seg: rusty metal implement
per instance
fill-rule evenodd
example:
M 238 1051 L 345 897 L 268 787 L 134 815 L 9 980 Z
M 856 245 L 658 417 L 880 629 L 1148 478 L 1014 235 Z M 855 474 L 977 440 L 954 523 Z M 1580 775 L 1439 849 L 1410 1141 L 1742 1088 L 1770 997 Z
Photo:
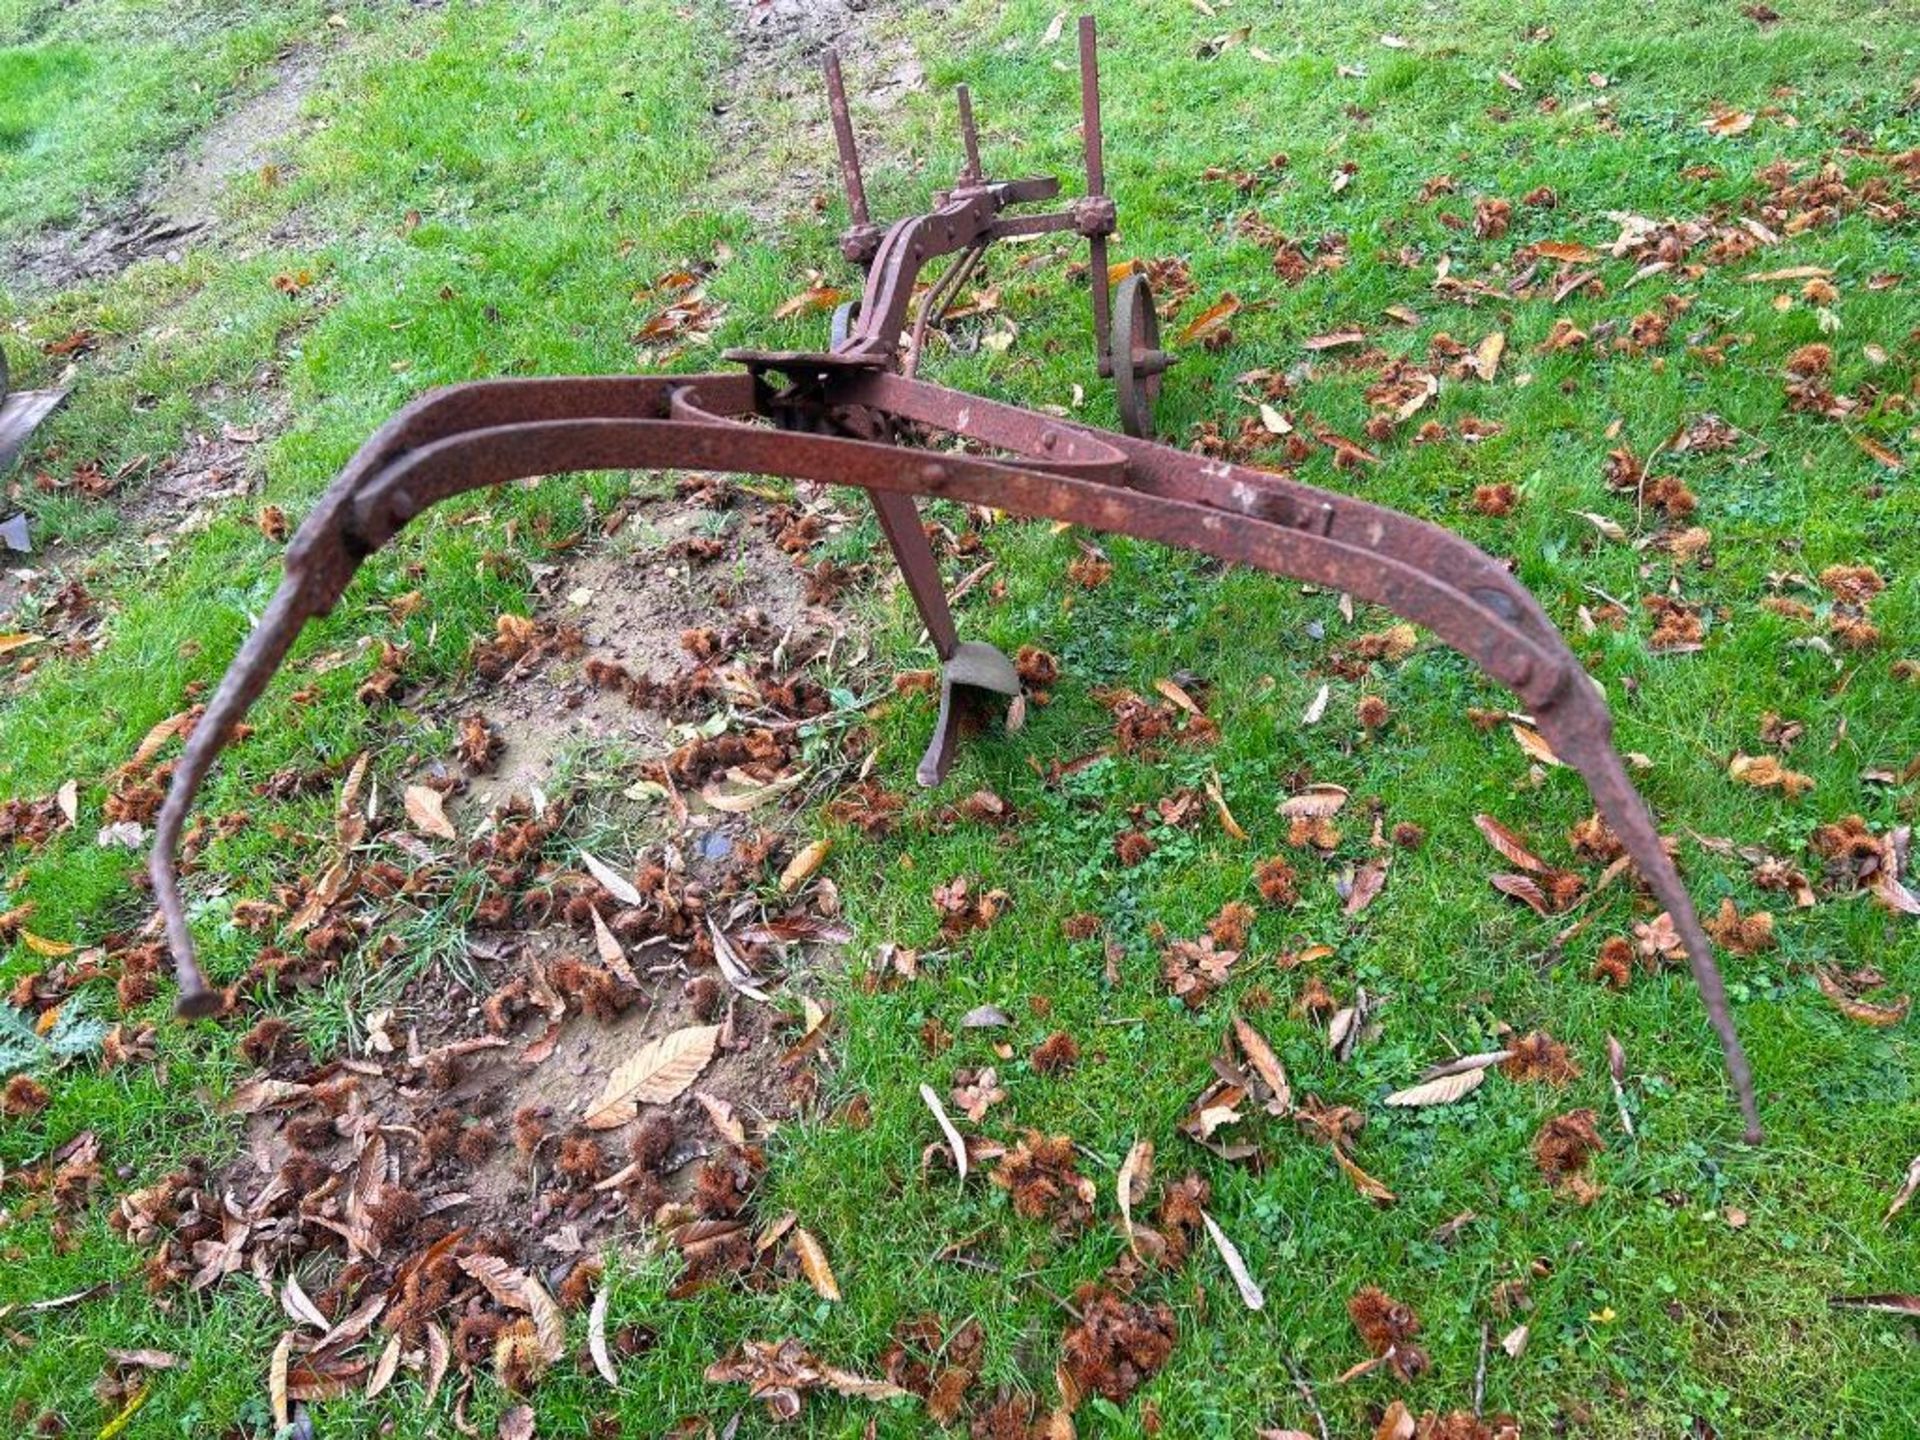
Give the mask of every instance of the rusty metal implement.
M 27 445 L 37 427 L 66 400 L 67 391 L 61 389 L 17 391 L 10 389 L 10 379 L 4 349 L 0 349 L 0 474 L 4 474 Z M 15 548 L 26 549 L 23 532 L 21 543 Z
M 987 644 L 960 641 L 914 497 L 946 499 L 1148 539 L 1352 594 L 1424 626 L 1518 696 L 1558 757 L 1575 770 L 1681 936 L 1752 1140 L 1761 1134 L 1751 1078 L 1710 948 L 1680 877 L 1612 744 L 1607 703 L 1534 599 L 1497 561 L 1445 529 L 1380 506 L 1149 441 L 1152 399 L 1169 358 L 1159 350 L 1145 280 L 1131 276 L 1110 295 L 1106 251 L 1116 209 L 1104 192 L 1093 20 L 1083 17 L 1079 30 L 1088 195 L 1059 211 L 1014 213 L 1058 194 L 1055 178 L 992 180 L 982 172 L 967 92 L 959 92 L 966 163 L 932 211 L 879 227 L 870 218 L 838 62 L 829 56 L 826 75 L 851 219 L 842 252 L 867 272 L 862 298 L 834 317 L 832 346 L 824 351 L 728 351 L 740 369 L 726 373 L 498 380 L 454 385 L 416 399 L 366 443 L 312 510 L 287 548 L 283 583 L 228 671 L 184 751 L 156 827 L 150 868 L 180 981 L 179 1013 L 205 1016 L 223 1004 L 198 973 L 176 875 L 175 850 L 194 795 L 237 723 L 268 683 L 308 619 L 330 613 L 363 561 L 429 506 L 456 494 L 524 477 L 585 470 L 654 468 L 763 474 L 866 489 L 942 666 L 939 719 L 917 774 L 921 785 L 938 785 L 952 761 L 958 708 L 1019 694 L 1019 680 L 1006 656 Z M 1115 435 L 913 378 L 926 329 L 994 239 L 1066 231 L 1088 239 L 1096 362 L 1116 382 L 1128 435 Z M 915 447 L 910 433 L 966 440 L 969 453 Z M 915 288 L 921 269 L 942 256 L 953 265 L 923 293 Z

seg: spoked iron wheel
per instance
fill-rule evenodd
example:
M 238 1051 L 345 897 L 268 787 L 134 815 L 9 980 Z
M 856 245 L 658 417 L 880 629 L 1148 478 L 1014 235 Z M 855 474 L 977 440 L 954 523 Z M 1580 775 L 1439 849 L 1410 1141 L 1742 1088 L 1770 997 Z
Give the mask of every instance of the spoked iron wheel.
M 1115 293 L 1111 345 L 1112 367 L 1122 428 L 1131 437 L 1148 440 L 1154 437 L 1154 409 L 1161 387 L 1161 377 L 1171 360 L 1159 347 L 1158 322 L 1148 281 L 1144 275 L 1133 274 L 1122 280 Z

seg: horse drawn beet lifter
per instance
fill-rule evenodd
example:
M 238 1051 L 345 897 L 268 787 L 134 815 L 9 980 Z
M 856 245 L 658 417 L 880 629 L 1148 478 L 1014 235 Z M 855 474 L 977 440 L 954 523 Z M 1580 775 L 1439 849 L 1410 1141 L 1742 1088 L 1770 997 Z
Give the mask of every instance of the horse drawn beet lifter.
M 738 368 L 720 373 L 497 380 L 454 385 L 426 394 L 396 415 L 356 455 L 307 517 L 286 551 L 283 583 L 217 690 L 181 759 L 157 827 L 150 866 L 178 972 L 182 1015 L 207 1015 L 220 1003 L 199 976 L 176 878 L 175 849 L 195 792 L 238 721 L 273 676 L 307 619 L 330 612 L 364 560 L 434 502 L 517 478 L 599 469 L 656 468 L 761 474 L 865 488 L 942 665 L 939 715 L 917 778 L 938 785 L 952 760 L 958 707 L 1016 696 L 1020 685 L 1008 658 L 988 644 L 960 641 L 914 497 L 942 498 L 1159 541 L 1352 594 L 1426 627 L 1518 696 L 1559 758 L 1575 769 L 1681 935 L 1753 1140 L 1760 1134 L 1751 1080 L 1711 952 L 1681 880 L 1614 749 L 1607 703 L 1528 591 L 1493 559 L 1445 529 L 1389 509 L 1151 441 L 1152 407 L 1166 366 L 1146 279 L 1130 275 L 1111 291 L 1106 252 L 1117 214 L 1104 186 L 1094 27 L 1084 16 L 1079 31 L 1087 194 L 1058 211 L 1022 211 L 1059 194 L 1055 177 L 994 180 L 983 173 L 966 90 L 958 92 L 966 161 L 932 211 L 881 226 L 870 220 L 839 64 L 829 56 L 826 77 L 851 219 L 841 249 L 867 275 L 860 299 L 837 312 L 825 351 L 728 351 Z M 995 239 L 1067 231 L 1087 238 L 1097 368 L 1116 383 L 1123 436 L 915 379 L 924 334 Z M 916 447 L 915 435 L 964 439 L 986 455 Z M 918 287 L 921 271 L 943 257 L 952 262 L 929 287 Z

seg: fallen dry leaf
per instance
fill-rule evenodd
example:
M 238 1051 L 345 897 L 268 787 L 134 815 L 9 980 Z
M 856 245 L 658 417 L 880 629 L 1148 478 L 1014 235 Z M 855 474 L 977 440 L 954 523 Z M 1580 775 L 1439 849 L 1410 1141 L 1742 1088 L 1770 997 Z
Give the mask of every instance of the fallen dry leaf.
M 1383 1103 L 1392 1107 L 1415 1108 L 1451 1104 L 1471 1093 L 1483 1083 L 1487 1074 L 1486 1067 L 1457 1072 L 1398 1091 L 1386 1097 Z
M 594 879 L 624 906 L 635 907 L 640 906 L 643 900 L 634 885 L 592 854 L 583 850 L 581 854 L 583 862 Z
M 711 1383 L 747 1383 L 753 1397 L 764 1402 L 774 1420 L 791 1420 L 799 1414 L 804 1392 L 822 1388 L 844 1396 L 876 1400 L 905 1399 L 912 1393 L 887 1381 L 866 1378 L 822 1364 L 796 1338 L 777 1343 L 745 1341 L 736 1352 L 708 1366 L 704 1377 Z
M 1828 970 L 1822 969 L 1816 971 L 1817 982 L 1823 994 L 1847 1017 L 1860 1023 L 1881 1028 L 1893 1026 L 1906 1018 L 1911 1006 L 1911 996 L 1902 994 L 1892 1005 L 1881 1005 L 1861 1000 L 1851 995 Z
M 718 1025 L 684 1027 L 647 1043 L 612 1071 L 599 1098 L 586 1110 L 583 1122 L 588 1129 L 608 1129 L 627 1123 L 637 1115 L 641 1104 L 666 1104 L 685 1092 L 713 1058 L 722 1028 Z
M 1366 909 L 1382 892 L 1386 880 L 1389 861 L 1387 857 L 1378 857 L 1362 864 L 1354 873 L 1352 884 L 1342 912 L 1351 917 Z
M 1242 1300 L 1248 1309 L 1257 1312 L 1264 1309 L 1264 1294 L 1248 1268 L 1242 1255 L 1208 1212 L 1202 1209 L 1201 1216 L 1208 1234 L 1234 1282 Z
M 1491 815 L 1481 813 L 1474 816 L 1474 824 L 1497 852 L 1522 869 L 1537 874 L 1551 874 L 1554 868 L 1533 854 L 1515 832 Z
M 1150 1138 L 1138 1138 L 1131 1146 L 1120 1168 L 1117 1180 L 1117 1197 L 1123 1232 L 1127 1236 L 1129 1247 L 1137 1257 L 1139 1253 L 1138 1238 L 1132 1221 L 1132 1207 L 1136 1201 L 1143 1198 L 1151 1179 L 1155 1146 Z
M 815 1236 L 806 1229 L 796 1227 L 793 1233 L 791 1244 L 804 1274 L 814 1289 L 825 1301 L 838 1302 L 842 1299 L 837 1280 L 823 1247 Z
M 1277 1054 L 1263 1035 L 1243 1018 L 1235 1015 L 1233 1023 L 1234 1034 L 1242 1053 L 1255 1073 L 1271 1092 L 1263 1107 L 1267 1113 L 1277 1118 L 1284 1118 L 1292 1111 L 1292 1095 L 1289 1077 Z
M 1336 1144 L 1333 1148 L 1333 1155 L 1340 1168 L 1361 1195 L 1380 1204 L 1394 1204 L 1398 1198 L 1388 1187 L 1365 1171 L 1349 1158 Z
M 1286 818 L 1331 818 L 1343 808 L 1349 798 L 1349 792 L 1346 787 L 1330 783 L 1317 783 L 1309 785 L 1304 791 L 1283 801 L 1279 807 L 1279 813 Z
M 1920 1295 L 1896 1293 L 1884 1293 L 1858 1296 L 1830 1296 L 1828 1302 L 1831 1307 L 1843 1309 L 1858 1309 L 1904 1315 L 1920 1315 Z
M 1906 1207 L 1920 1185 L 1920 1155 L 1916 1155 L 1909 1164 L 1903 1183 L 1891 1202 L 1883 1218 L 1883 1224 L 1889 1222 Z
M 772 319 L 783 320 L 805 313 L 818 313 L 831 310 L 849 297 L 847 292 L 835 287 L 824 285 L 815 285 L 784 300 L 772 313 Z
M 1610 1082 L 1624 1133 L 1630 1137 L 1635 1136 L 1635 1129 L 1629 1109 L 1624 1088 L 1627 1066 L 1626 1052 L 1620 1042 L 1610 1033 L 1607 1037 Z
M 1229 291 L 1191 321 L 1179 332 L 1178 341 L 1182 344 L 1190 344 L 1201 341 L 1218 333 L 1241 308 L 1241 300 Z
M 947 1114 L 937 1094 L 930 1085 L 923 1082 L 919 1088 L 920 1095 L 938 1123 L 953 1155 L 959 1179 L 965 1181 L 968 1171 L 968 1153 L 966 1144 Z
M 429 835 L 449 841 L 458 840 L 457 831 L 444 812 L 444 796 L 438 791 L 426 786 L 413 785 L 406 787 L 403 798 L 405 812 L 409 820 L 416 828 Z
M 608 1347 L 606 1329 L 610 1290 L 603 1284 L 595 1295 L 588 1317 L 588 1342 L 590 1355 L 599 1374 L 610 1385 L 617 1386 L 619 1382 L 618 1373 Z
M 792 893 L 818 870 L 832 848 L 832 840 L 820 839 L 810 843 L 797 853 L 785 868 L 779 878 L 779 888 L 782 894 Z
M 283 1431 L 290 1425 L 289 1410 L 288 1375 L 294 1332 L 288 1331 L 283 1333 L 272 1354 L 269 1367 L 269 1385 L 270 1405 L 277 1430 Z
M 1224 796 L 1218 770 L 1212 770 L 1209 775 L 1205 788 L 1208 796 L 1214 803 L 1223 828 L 1233 839 L 1244 842 L 1250 837 L 1234 817 Z
M 1540 734 L 1530 727 L 1515 722 L 1509 725 L 1514 739 L 1532 760 L 1547 766 L 1561 766 L 1563 763 Z

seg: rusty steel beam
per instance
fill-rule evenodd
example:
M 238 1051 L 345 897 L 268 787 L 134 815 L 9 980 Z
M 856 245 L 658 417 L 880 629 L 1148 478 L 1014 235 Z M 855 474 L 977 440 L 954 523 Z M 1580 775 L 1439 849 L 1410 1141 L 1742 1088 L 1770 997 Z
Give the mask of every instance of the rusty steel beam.
M 280 589 L 232 664 L 185 747 L 155 829 L 150 869 L 179 979 L 181 1015 L 213 1014 L 223 1002 L 198 973 L 175 858 L 186 815 L 212 764 L 310 620 L 332 611 L 362 563 L 433 503 L 518 478 L 601 469 L 664 469 L 750 473 L 853 486 L 868 492 L 942 666 L 940 712 L 917 778 L 937 785 L 952 761 L 959 708 L 1019 693 L 1011 662 L 992 646 L 960 640 L 915 499 L 943 498 L 1155 541 L 1349 593 L 1424 626 L 1518 696 L 1557 755 L 1577 773 L 1680 934 L 1752 1140 L 1761 1135 L 1752 1081 L 1707 937 L 1653 822 L 1612 745 L 1605 699 L 1529 592 L 1499 562 L 1445 529 L 1395 511 L 1268 473 L 976 397 L 911 377 L 902 344 L 921 267 L 948 254 L 969 270 L 1009 206 L 1052 197 L 1057 181 L 997 182 L 977 176 L 977 147 L 969 141 L 963 183 L 931 213 L 895 222 L 874 249 L 859 314 L 830 351 L 730 351 L 742 370 L 714 374 L 479 381 L 433 391 L 404 408 L 362 447 L 315 506 L 288 546 Z M 835 65 L 829 86 L 856 228 L 867 225 L 850 125 Z M 1111 231 L 1111 201 L 1064 215 L 1095 245 Z M 993 454 L 938 452 L 904 443 L 917 430 L 959 437 Z M 1100 182 L 1097 102 L 1087 101 L 1090 182 Z M 1091 23 L 1082 25 L 1083 73 L 1091 75 Z M 938 285 L 919 319 L 946 303 Z M 1092 274 L 1094 296 L 1104 293 L 1104 267 Z M 1167 357 L 1151 349 L 1156 378 Z

